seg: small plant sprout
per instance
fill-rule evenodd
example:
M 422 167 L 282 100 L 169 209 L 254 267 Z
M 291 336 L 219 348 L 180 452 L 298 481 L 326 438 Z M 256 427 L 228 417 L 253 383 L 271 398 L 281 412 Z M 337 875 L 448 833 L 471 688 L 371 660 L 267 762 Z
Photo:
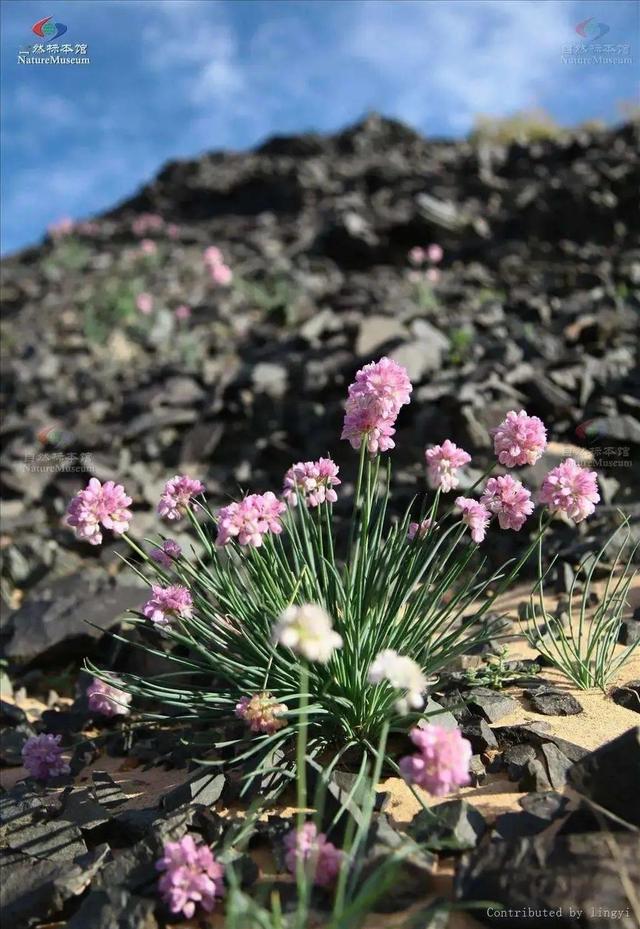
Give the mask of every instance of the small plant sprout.
M 427 684 L 460 656 L 493 635 L 488 624 L 479 622 L 510 584 L 536 547 L 559 504 L 555 495 L 516 559 L 487 572 L 482 547 L 486 531 L 522 531 L 533 511 L 532 493 L 513 475 L 490 477 L 496 461 L 465 497 L 454 497 L 461 470 L 470 460 L 469 454 L 449 440 L 427 450 L 427 473 L 417 496 L 400 518 L 390 518 L 391 451 L 395 443 L 396 423 L 413 390 L 406 369 L 384 357 L 360 369 L 348 391 L 341 437 L 354 449 L 355 488 L 350 521 L 343 535 L 336 531 L 333 508 L 342 493 L 344 477 L 330 457 L 291 464 L 278 490 L 247 494 L 212 511 L 201 480 L 180 474 L 168 480 L 156 510 L 165 527 L 178 521 L 192 530 L 195 544 L 188 551 L 163 537 L 138 545 L 126 531 L 132 518 L 124 487 L 94 481 L 71 502 L 68 521 L 80 538 L 98 545 L 103 527 L 121 534 L 134 553 L 129 565 L 151 586 L 150 596 L 132 621 L 145 627 L 136 645 L 165 660 L 168 674 L 152 678 L 89 667 L 96 677 L 128 693 L 155 714 L 202 721 L 234 720 L 238 734 L 225 743 L 224 759 L 209 764 L 260 762 L 278 749 L 293 770 L 297 737 L 303 722 L 308 753 L 353 751 L 371 759 L 385 726 L 405 734 L 424 721 Z M 514 410 L 495 432 L 496 450 L 508 468 L 533 463 L 544 451 L 547 432 L 539 419 Z M 570 485 L 578 496 L 585 481 L 571 472 Z
M 625 663 L 638 646 L 637 642 L 618 648 L 617 644 L 621 625 L 627 605 L 627 595 L 637 573 L 632 567 L 638 544 L 630 545 L 629 525 L 627 519 L 613 532 L 598 552 L 584 559 L 575 575 L 569 592 L 568 623 L 564 627 L 546 608 L 544 596 L 544 581 L 553 564 L 544 573 L 542 567 L 542 553 L 539 549 L 539 579 L 530 599 L 524 632 L 530 644 L 581 689 L 599 688 L 604 691 L 609 681 Z M 615 553 L 611 564 L 607 566 L 608 578 L 593 611 L 589 609 L 592 598 L 594 574 L 603 557 L 613 549 Z M 578 592 L 578 583 L 582 585 L 582 593 Z

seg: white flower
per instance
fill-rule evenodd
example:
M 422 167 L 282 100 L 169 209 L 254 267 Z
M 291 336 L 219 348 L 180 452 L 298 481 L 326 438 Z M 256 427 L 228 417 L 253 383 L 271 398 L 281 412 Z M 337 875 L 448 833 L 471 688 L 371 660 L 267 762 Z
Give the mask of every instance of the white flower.
M 395 706 L 398 713 L 404 715 L 408 713 L 410 709 L 421 709 L 424 704 L 422 694 L 427 685 L 427 681 L 418 664 L 407 656 L 399 655 L 394 649 L 387 649 L 378 654 L 369 669 L 368 678 L 370 683 L 376 684 L 386 680 L 395 690 L 404 690 L 404 696 L 397 700 Z
M 334 650 L 342 646 L 342 637 L 333 630 L 331 616 L 318 604 L 304 604 L 300 606 L 290 606 L 280 616 L 273 630 L 273 638 L 275 642 L 290 648 L 308 660 L 327 664 Z

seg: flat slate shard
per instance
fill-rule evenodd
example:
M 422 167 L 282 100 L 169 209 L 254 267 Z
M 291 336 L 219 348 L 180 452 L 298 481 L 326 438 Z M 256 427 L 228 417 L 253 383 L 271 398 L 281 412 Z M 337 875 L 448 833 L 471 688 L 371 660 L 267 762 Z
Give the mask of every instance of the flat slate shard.
M 617 738 L 607 743 L 571 766 L 568 772 L 568 783 L 589 799 L 627 822 L 640 827 L 640 726 L 628 730 Z
M 384 815 L 379 815 L 371 827 L 368 838 L 364 866 L 360 877 L 361 887 L 389 857 L 395 851 L 402 847 L 409 847 L 409 853 L 403 859 L 397 871 L 395 880 L 373 907 L 374 912 L 392 913 L 405 908 L 424 895 L 429 886 L 430 877 L 435 870 L 437 858 L 428 851 L 424 850 L 411 839 L 395 831 Z
M 69 790 L 63 798 L 63 806 L 62 815 L 64 819 L 75 824 L 79 828 L 84 831 L 89 831 L 98 827 L 109 821 L 110 815 L 104 804 L 98 802 L 90 787 Z
M 525 696 L 533 711 L 546 715 L 559 716 L 577 715 L 583 711 L 583 707 L 573 695 L 551 687 L 541 687 L 534 690 L 525 691 Z
M 494 691 L 489 688 L 478 687 L 473 689 L 467 697 L 467 702 L 472 710 L 481 714 L 488 722 L 493 723 L 519 709 L 519 705 L 516 700 L 502 693 Z
M 550 742 L 542 744 L 541 749 L 543 755 L 547 770 L 548 777 L 551 785 L 554 789 L 561 789 L 565 786 L 567 777 L 567 772 L 573 763 L 565 756 L 555 744 Z
M 80 830 L 74 823 L 59 819 L 51 822 L 38 822 L 14 831 L 8 838 L 8 845 L 15 850 L 36 858 L 44 858 L 50 860 L 63 860 L 72 859 L 88 851 Z
M 488 925 L 536 929 L 548 925 L 563 929 L 609 929 L 614 925 L 619 929 L 636 929 L 635 919 L 620 872 L 624 868 L 632 887 L 640 885 L 640 857 L 637 853 L 637 834 L 604 832 L 554 836 L 551 831 L 534 836 L 519 837 L 507 840 L 483 840 L 477 848 L 463 857 L 456 874 L 454 889 L 456 899 L 471 903 L 480 900 L 499 902 L 506 910 L 519 910 L 517 918 L 509 920 L 494 907 L 474 909 L 474 917 Z M 569 905 L 583 911 L 579 920 L 570 912 Z M 613 921 L 605 911 L 616 911 L 621 915 Z M 554 918 L 544 917 L 544 910 L 555 910 Z
M 92 771 L 93 792 L 98 803 L 107 808 L 114 807 L 127 801 L 127 796 L 108 773 L 101 771 Z
M 463 737 L 469 741 L 475 754 L 481 754 L 489 749 L 498 749 L 498 744 L 497 739 L 488 724 L 483 718 L 470 716 L 462 722 L 460 729 Z
M 168 811 L 173 811 L 186 804 L 199 804 L 207 807 L 212 806 L 220 799 L 226 780 L 225 775 L 220 773 L 215 774 L 205 770 L 199 772 L 196 776 L 176 787 L 164 796 L 162 800 L 162 808 Z
M 154 915 L 156 901 L 135 896 L 120 888 L 115 887 L 107 890 L 91 891 L 83 901 L 80 907 L 66 925 L 66 929 L 157 929 L 158 924 Z
M 408 829 L 409 835 L 416 841 L 430 850 L 446 850 L 459 851 L 474 848 L 486 830 L 486 823 L 482 814 L 471 804 L 463 799 L 444 802 L 431 807 L 429 811 L 422 810 L 414 817 Z
M 635 712 L 640 713 L 640 680 L 633 680 L 612 690 L 610 695 L 612 700 L 617 704 Z

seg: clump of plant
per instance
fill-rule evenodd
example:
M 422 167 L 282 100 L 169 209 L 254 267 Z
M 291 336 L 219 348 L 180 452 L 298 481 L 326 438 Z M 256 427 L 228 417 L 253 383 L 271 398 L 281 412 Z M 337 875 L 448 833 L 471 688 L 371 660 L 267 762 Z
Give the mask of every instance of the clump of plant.
M 444 255 L 442 247 L 435 242 L 426 247 L 415 246 L 410 249 L 407 256 L 411 267 L 407 276 L 414 289 L 416 301 L 421 308 L 428 311 L 436 309 L 438 304 L 434 289 L 440 279 L 441 273 L 438 266 L 442 260 Z
M 499 650 L 497 655 L 484 655 L 480 666 L 466 669 L 464 673 L 465 682 L 469 687 L 484 686 L 498 690 L 523 678 L 523 671 L 518 667 L 519 662 L 507 661 L 508 649 L 503 646 Z M 526 666 L 526 674 L 530 676 L 538 673 L 540 669 L 536 663 Z
M 556 560 L 543 572 L 541 550 L 538 557 L 538 581 L 530 598 L 525 634 L 530 644 L 581 689 L 599 688 L 605 691 L 609 681 L 626 662 L 638 646 L 636 641 L 618 650 L 617 645 L 624 612 L 628 605 L 627 595 L 637 573 L 632 567 L 638 544 L 630 545 L 630 532 L 627 519 L 613 532 L 596 554 L 587 555 L 574 576 L 569 593 L 566 625 L 547 610 L 544 597 L 544 580 Z M 612 564 L 608 567 L 606 585 L 594 609 L 589 608 L 592 601 L 594 574 L 604 555 L 612 549 L 616 549 Z M 582 592 L 578 592 L 578 584 L 582 585 Z
M 542 536 L 554 512 L 561 512 L 578 522 L 590 515 L 599 499 L 595 473 L 579 468 L 571 458 L 548 474 L 542 489 L 540 522 L 534 538 L 518 557 L 490 574 L 477 554 L 492 519 L 505 531 L 520 531 L 535 509 L 530 490 L 511 474 L 511 469 L 537 461 L 546 447 L 546 428 L 537 417 L 514 411 L 493 431 L 495 454 L 507 473 L 489 477 L 496 463 L 484 473 L 480 497 L 459 496 L 448 505 L 444 497 L 459 486 L 460 471 L 472 458 L 450 440 L 426 450 L 428 492 L 421 492 L 399 520 L 388 518 L 391 465 L 382 456 L 394 447 L 395 423 L 401 408 L 409 402 L 412 387 L 405 369 L 386 357 L 361 369 L 349 389 L 342 435 L 359 454 L 353 509 L 346 546 L 338 547 L 332 509 L 341 485 L 338 468 L 330 458 L 295 463 L 285 475 L 283 493 L 251 493 L 212 512 L 202 482 L 181 474 L 168 481 L 157 512 L 169 525 L 187 519 L 199 545 L 188 554 L 168 536 L 140 548 L 128 535 L 132 501 L 121 485 L 93 480 L 70 503 L 68 522 L 81 539 L 100 545 L 104 528 L 124 536 L 137 558 L 130 565 L 151 585 L 149 599 L 133 621 L 144 628 L 142 647 L 167 661 L 168 674 L 153 678 L 94 669 L 96 676 L 140 699 L 165 706 L 172 715 L 215 720 L 235 717 L 243 721 L 248 740 L 231 739 L 217 749 L 235 750 L 238 761 L 277 748 L 288 752 L 300 723 L 300 713 L 308 713 L 310 751 L 359 749 L 370 754 L 388 717 L 394 730 L 405 733 L 421 719 L 428 680 L 491 633 L 478 622 L 510 584 Z

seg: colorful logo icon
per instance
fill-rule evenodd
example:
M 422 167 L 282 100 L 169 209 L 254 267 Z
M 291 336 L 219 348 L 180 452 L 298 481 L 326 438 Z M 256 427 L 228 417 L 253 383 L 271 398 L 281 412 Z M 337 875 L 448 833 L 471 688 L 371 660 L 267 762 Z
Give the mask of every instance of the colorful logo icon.
M 601 431 L 598 427 L 595 420 L 587 420 L 577 426 L 575 430 L 576 435 L 581 439 L 587 441 L 598 439 L 601 435 Z
M 35 23 L 32 28 L 34 34 L 50 43 L 55 41 L 67 32 L 67 25 L 60 23 L 55 23 L 51 22 L 53 16 L 49 16 Z
M 61 429 L 56 426 L 47 426 L 37 432 L 37 438 L 41 445 L 46 447 L 59 448 L 72 442 L 74 438 L 73 433 Z
M 596 42 L 610 31 L 610 27 L 606 24 L 601 22 L 597 23 L 593 22 L 593 16 L 575 25 L 575 30 L 578 35 L 587 40 L 588 43 Z

